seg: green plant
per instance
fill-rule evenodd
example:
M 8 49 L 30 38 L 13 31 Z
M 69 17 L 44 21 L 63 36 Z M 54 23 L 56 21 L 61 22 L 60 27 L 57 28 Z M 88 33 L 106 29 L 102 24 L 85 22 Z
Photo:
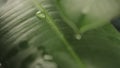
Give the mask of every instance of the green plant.
M 120 41 L 120 35 L 118 31 L 112 26 L 110 22 L 111 20 L 119 15 L 120 5 L 119 6 L 120 2 L 119 0 L 68 0 L 13 0 L 7 0 L 6 2 L 2 3 L 1 2 L 0 15 L 0 57 L 1 67 L 8 68 L 119 68 L 120 66 Z

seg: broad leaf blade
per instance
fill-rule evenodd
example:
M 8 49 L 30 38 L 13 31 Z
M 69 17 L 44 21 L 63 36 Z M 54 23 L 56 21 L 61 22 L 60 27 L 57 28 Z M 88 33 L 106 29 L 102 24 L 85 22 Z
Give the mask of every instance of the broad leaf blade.
M 60 9 L 61 15 L 67 17 L 66 19 L 73 21 L 71 22 L 77 25 L 76 26 L 80 29 L 80 33 L 83 33 L 89 30 L 94 29 L 101 26 L 105 25 L 105 24 L 110 22 L 111 19 L 119 15 L 120 7 L 119 8 L 120 4 L 120 1 L 118 0 L 73 0 L 75 1 L 71 0 L 56 0 L 57 2 L 58 8 Z
M 0 21 L 0 44 L 1 42 L 0 49 L 1 50 L 0 55 L 1 56 L 0 60 L 3 65 L 3 67 L 10 68 L 29 68 L 33 67 L 34 68 L 40 65 L 41 65 L 41 61 L 44 68 L 50 68 L 48 67 L 56 68 L 56 64 L 58 68 L 84 68 L 79 60 L 80 57 L 81 59 L 83 64 L 84 62 L 86 66 L 86 68 L 118 68 L 120 67 L 119 62 L 120 64 L 119 53 L 119 46 L 120 34 L 109 24 L 100 28 L 90 31 L 84 34 L 81 40 L 77 40 L 74 36 L 75 35 L 71 28 L 59 17 L 59 13 L 55 13 L 57 12 L 54 6 L 55 2 L 53 3 L 50 2 L 46 0 L 40 0 L 40 4 L 37 6 L 41 5 L 41 7 L 43 7 L 46 12 L 51 18 L 48 17 L 46 20 L 38 19 L 35 15 L 37 11 L 41 11 L 41 9 L 38 9 L 31 1 L 17 0 L 13 2 L 12 0 L 9 0 L 6 4 L 1 10 L 0 8 L 0 16 L 1 14 Z M 45 55 L 46 54 L 53 56 L 53 60 L 49 62 L 50 61 L 45 61 L 43 62 L 42 54 L 41 53 L 43 50 Z M 75 56 L 79 55 L 79 57 L 77 61 L 71 52 L 75 53 L 74 54 Z M 73 50 L 70 52 L 68 49 L 70 46 L 70 51 L 72 46 Z M 56 33 L 56 27 L 57 28 L 58 33 L 57 31 Z M 65 41 L 61 38 L 61 37 L 65 39 Z M 67 48 L 65 42 L 67 42 Z M 55 27 L 51 27 L 54 25 Z M 52 22 L 51 20 L 52 17 Z
M 35 15 L 37 11 L 42 11 L 43 9 L 37 9 L 37 8 L 32 1 L 29 1 L 17 0 L 13 2 L 11 1 L 13 0 L 9 0 L 5 6 L 1 9 L 1 29 L 1 42 L 5 44 L 0 46 L 2 48 L 4 52 L 1 52 L 1 57 L 5 59 L 4 60 L 3 63 L 5 61 L 8 63 L 5 65 L 9 67 L 7 68 L 14 68 L 19 67 L 24 68 L 32 66 L 31 64 L 35 65 L 38 64 L 35 60 L 40 60 L 39 58 L 43 55 L 39 55 L 41 48 L 47 53 L 53 56 L 54 60 L 58 65 L 57 66 L 61 68 L 77 68 L 81 67 L 84 68 L 81 62 L 79 57 L 77 57 L 77 54 L 75 54 L 68 42 L 65 39 L 65 38 L 59 30 L 55 23 L 52 19 L 52 16 L 50 19 L 49 13 L 53 12 L 53 14 L 57 12 L 53 11 L 48 11 L 46 10 L 52 9 L 50 5 L 50 9 L 49 6 L 49 4 L 44 4 L 47 2 L 41 1 L 39 2 L 46 5 L 42 5 L 43 8 L 48 8 L 48 9 L 44 9 L 43 13 L 45 13 L 46 16 L 44 20 L 40 19 L 38 19 L 36 15 Z M 27 46 L 26 48 L 20 48 L 23 46 Z M 24 45 L 23 44 L 23 42 L 28 43 Z M 39 8 L 39 6 L 41 4 L 37 4 Z M 17 64 L 12 64 L 12 63 L 16 63 Z M 23 54 L 28 53 L 25 55 Z M 11 6 L 8 5 L 11 4 Z M 45 65 L 45 64 L 46 63 L 42 64 Z M 21 55 L 22 57 L 19 56 Z M 8 45 L 9 43 L 9 47 Z M 39 49 L 40 47 L 40 51 Z M 59 21 L 59 18 L 58 19 Z

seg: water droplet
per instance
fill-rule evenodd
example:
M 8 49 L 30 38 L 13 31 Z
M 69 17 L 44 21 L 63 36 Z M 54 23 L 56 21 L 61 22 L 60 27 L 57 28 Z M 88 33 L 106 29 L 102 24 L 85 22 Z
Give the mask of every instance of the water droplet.
M 44 19 L 46 16 L 44 12 L 40 11 L 39 10 L 36 14 L 36 16 L 42 19 Z
M 79 40 L 81 39 L 81 35 L 80 34 L 76 34 L 75 37 L 78 41 Z

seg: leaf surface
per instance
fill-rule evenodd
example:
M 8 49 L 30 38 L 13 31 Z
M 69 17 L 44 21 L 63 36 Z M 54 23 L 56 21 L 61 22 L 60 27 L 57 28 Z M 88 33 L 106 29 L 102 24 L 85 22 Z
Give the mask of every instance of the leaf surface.
M 71 0 L 65 0 L 64 3 L 62 1 L 64 0 L 58 1 L 60 2 L 45 0 L 18 0 L 12 1 L 14 0 L 8 0 L 0 9 L 0 51 L 1 49 L 0 56 L 0 63 L 1 61 L 3 67 L 8 68 L 41 68 L 41 66 L 44 68 L 119 68 L 120 61 L 119 54 L 119 47 L 120 35 L 110 23 L 103 26 L 99 27 L 101 25 L 91 26 L 90 23 L 86 23 L 84 23 L 89 25 L 83 25 L 83 27 L 87 27 L 88 29 L 92 29 L 88 27 L 91 27 L 97 27 L 99 28 L 94 29 L 83 34 L 81 40 L 77 40 L 75 36 L 78 30 L 78 27 L 74 27 L 78 24 L 75 22 L 78 18 L 80 22 L 82 20 L 77 15 L 81 9 L 77 10 L 77 9 L 73 11 L 73 10 L 69 9 L 69 11 L 66 6 L 67 4 L 70 8 L 70 4 Z M 87 16 L 92 15 L 91 18 L 99 18 L 97 19 L 89 19 L 90 22 L 92 21 L 95 24 L 96 21 L 103 22 L 108 22 L 109 19 L 119 14 L 118 13 L 117 11 L 118 9 L 118 4 L 116 4 L 115 8 L 111 8 L 108 10 L 115 9 L 115 11 L 114 10 L 109 13 L 112 15 L 105 14 L 107 15 L 103 16 L 102 17 L 103 8 L 99 10 L 102 10 L 101 14 L 95 14 L 93 13 L 95 12 L 88 12 L 92 14 L 86 14 L 89 15 Z M 60 3 L 63 4 L 63 5 L 64 9 L 68 16 L 61 16 L 65 14 L 60 12 L 64 11 L 58 6 L 56 4 Z M 110 0 L 110 5 L 114 5 L 114 3 L 119 3 L 118 0 Z M 49 55 L 48 57 L 53 56 L 52 60 L 48 58 L 46 61 L 45 55 Z M 71 28 L 71 23 L 67 22 L 69 21 L 72 22 L 74 28 L 75 29 Z M 73 1 L 76 2 L 80 2 L 77 0 Z M 98 13 L 99 13 L 98 10 L 96 10 L 94 10 Z M 93 16 L 95 15 L 99 15 L 97 17 Z M 108 11 L 106 8 L 105 13 Z M 76 8 L 78 7 L 76 6 L 72 6 Z M 102 3 L 103 0 L 99 1 Z M 38 13 L 38 10 L 40 14 L 35 14 Z M 83 20 L 87 21 L 86 18 Z M 107 0 L 105 0 L 106 2 L 107 4 Z M 62 11 L 58 10 L 61 9 Z M 114 12 L 113 14 L 110 13 Z M 74 15 L 75 13 L 75 16 L 71 16 Z M 77 5 L 80 6 L 80 4 Z

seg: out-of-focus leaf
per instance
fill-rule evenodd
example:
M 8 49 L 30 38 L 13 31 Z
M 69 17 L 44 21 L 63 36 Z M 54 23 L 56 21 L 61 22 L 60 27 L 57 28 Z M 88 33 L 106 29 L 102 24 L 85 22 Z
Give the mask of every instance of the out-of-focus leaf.
M 80 26 L 88 27 L 87 31 L 90 27 L 95 28 L 93 27 L 97 27 L 99 28 L 89 31 L 84 34 L 83 35 L 81 40 L 76 39 L 74 30 L 79 32 L 77 27 L 76 29 L 75 24 L 76 26 L 78 22 L 76 22 L 76 20 L 83 21 L 77 17 L 77 12 L 80 12 L 76 9 L 74 13 L 71 13 L 73 10 L 68 9 L 70 11 L 67 11 L 68 15 L 66 16 L 61 16 L 65 14 L 61 13 L 61 11 L 65 11 L 62 9 L 66 9 L 68 8 L 63 8 L 60 7 L 56 5 L 61 1 L 57 2 L 54 0 L 24 0 L 8 0 L 0 9 L 0 58 L 1 66 L 5 68 L 119 68 L 120 66 L 120 45 L 120 35 L 114 28 L 111 24 L 108 24 L 104 26 L 98 25 L 92 27 L 89 23 L 85 23 L 89 25 L 83 25 L 84 21 Z M 116 16 L 118 14 L 115 10 L 115 15 L 114 13 L 109 16 L 106 13 L 106 15 L 102 17 L 102 11 L 100 16 L 96 17 L 93 16 L 98 14 L 92 13 L 87 15 L 93 15 L 91 18 L 95 18 L 95 19 L 89 19 L 90 22 L 94 21 L 94 24 L 99 21 L 106 22 L 112 17 Z M 115 2 L 118 8 L 118 6 L 119 1 L 117 0 L 110 0 L 109 4 L 114 6 Z M 71 6 L 68 0 L 64 0 L 64 4 L 62 1 L 63 7 L 64 7 L 65 3 L 67 4 L 65 5 Z M 78 0 L 74 0 L 75 3 L 79 2 Z M 68 18 L 69 12 L 70 14 L 71 12 L 70 18 Z M 73 4 L 73 7 L 78 7 Z M 99 1 L 102 3 L 103 0 Z M 113 10 L 109 13 L 114 12 Z M 71 29 L 71 24 L 72 24 L 72 28 Z M 105 12 L 107 11 L 109 10 L 105 10 Z M 75 13 L 75 16 L 71 16 L 74 15 Z M 77 5 L 80 6 L 80 4 Z M 117 7 L 116 10 L 118 10 Z M 100 10 L 103 11 L 103 9 Z
M 101 26 L 105 25 L 105 24 L 110 22 L 111 19 L 119 15 L 120 14 L 119 10 L 120 12 L 120 0 L 56 0 L 59 10 L 60 11 L 62 16 L 63 16 L 65 21 L 69 23 L 70 23 L 74 24 L 73 23 L 77 26 L 75 27 L 78 27 L 80 33 L 83 33 L 89 30 L 94 29 Z M 72 28 L 74 29 L 73 26 Z M 70 21 L 72 22 L 69 22 Z

